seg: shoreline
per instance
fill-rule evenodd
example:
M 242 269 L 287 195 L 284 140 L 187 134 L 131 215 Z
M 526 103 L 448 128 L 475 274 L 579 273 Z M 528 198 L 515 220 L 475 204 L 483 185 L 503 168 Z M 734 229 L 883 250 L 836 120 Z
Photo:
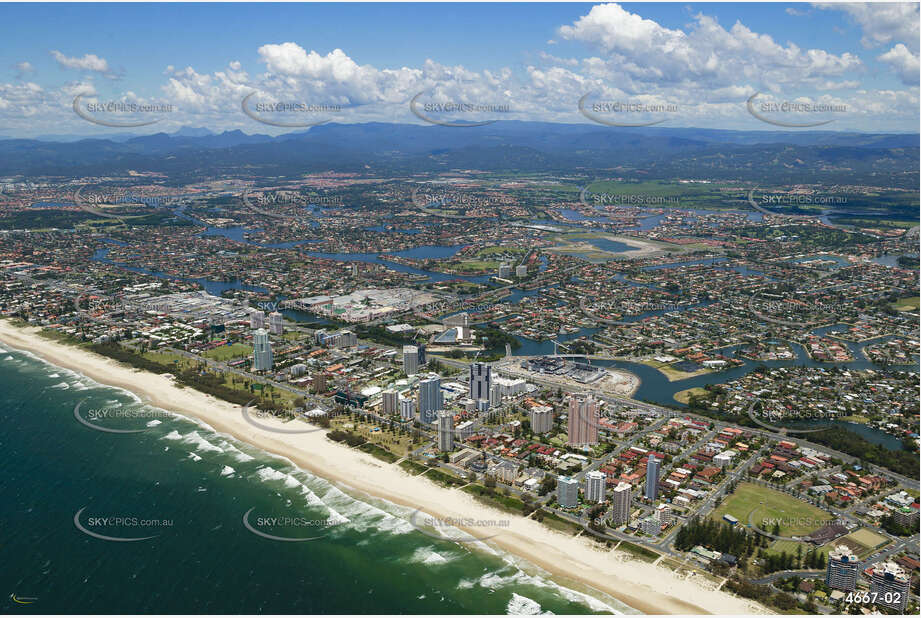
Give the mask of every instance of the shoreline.
M 135 394 L 145 403 L 197 420 L 220 432 L 291 461 L 298 467 L 354 491 L 412 508 L 418 508 L 435 517 L 454 520 L 469 519 L 509 522 L 488 543 L 555 576 L 604 593 L 640 612 L 651 614 L 735 614 L 768 613 L 755 602 L 701 586 L 668 569 L 635 559 L 624 553 L 603 549 L 593 541 L 556 532 L 536 521 L 502 511 L 476 501 L 471 495 L 457 490 L 444 488 L 427 479 L 410 475 L 397 466 L 386 464 L 372 456 L 328 440 L 322 431 L 299 434 L 283 434 L 257 428 L 244 420 L 239 407 L 186 387 L 176 387 L 168 377 L 134 369 L 88 351 L 42 338 L 37 327 L 20 328 L 0 319 L 0 342 L 17 349 L 27 351 L 50 363 L 82 374 L 102 384 L 118 387 Z M 281 421 L 269 418 L 259 420 L 262 425 L 286 427 Z M 456 526 L 474 536 L 483 532 Z

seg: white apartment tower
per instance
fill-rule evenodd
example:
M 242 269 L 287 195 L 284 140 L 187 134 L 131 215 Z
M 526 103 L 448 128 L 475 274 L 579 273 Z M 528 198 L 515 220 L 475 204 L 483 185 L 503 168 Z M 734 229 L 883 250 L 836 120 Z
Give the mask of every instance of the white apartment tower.
M 407 376 L 412 376 L 418 373 L 418 348 L 415 346 L 407 345 L 403 347 L 403 369 Z
M 273 363 L 273 357 L 268 333 L 263 329 L 260 328 L 253 333 L 253 343 L 254 347 L 253 354 L 253 371 L 267 371 L 272 369 Z
M 284 332 L 284 324 L 283 315 L 279 312 L 276 311 L 269 314 L 269 333 L 276 335 L 282 335 Z
M 584 493 L 586 502 L 602 503 L 605 499 L 606 473 L 597 470 L 587 472 L 585 479 L 585 486 Z

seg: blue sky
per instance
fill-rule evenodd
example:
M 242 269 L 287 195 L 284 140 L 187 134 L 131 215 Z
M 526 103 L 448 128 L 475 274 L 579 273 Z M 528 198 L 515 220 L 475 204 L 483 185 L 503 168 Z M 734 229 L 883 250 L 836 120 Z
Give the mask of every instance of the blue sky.
M 678 111 L 635 113 L 638 120 L 663 121 L 666 125 L 762 129 L 777 128 L 753 118 L 745 109 L 746 99 L 760 91 L 758 102 L 825 103 L 839 112 L 778 115 L 785 120 L 832 120 L 826 128 L 867 131 L 918 131 L 918 5 L 823 5 L 784 3 L 666 3 L 288 4 L 1 4 L 0 14 L 0 136 L 102 132 L 69 110 L 75 94 L 86 93 L 83 101 L 126 102 L 173 106 L 147 132 L 187 125 L 270 133 L 282 132 L 239 113 L 240 98 L 253 91 L 263 101 L 341 104 L 336 121 L 421 122 L 407 111 L 407 101 L 423 90 L 425 101 L 505 104 L 507 118 L 593 123 L 576 105 L 581 96 L 592 91 L 592 101 L 619 101 Z

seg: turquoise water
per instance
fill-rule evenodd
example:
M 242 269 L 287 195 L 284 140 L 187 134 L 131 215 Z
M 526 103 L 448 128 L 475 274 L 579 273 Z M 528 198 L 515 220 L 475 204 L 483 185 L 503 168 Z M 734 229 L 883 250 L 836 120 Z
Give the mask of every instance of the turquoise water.
M 413 510 L 359 495 L 298 469 L 287 462 L 184 418 L 143 405 L 131 394 L 48 364 L 31 355 L 0 345 L 0 404 L 5 426 L 0 435 L 2 510 L 2 612 L 14 613 L 537 613 L 634 612 L 597 592 L 591 596 L 551 581 L 545 573 L 482 545 L 472 546 L 422 534 L 408 522 Z M 280 525 L 258 528 L 267 533 L 300 538 L 322 532 L 322 538 L 305 542 L 279 542 L 255 535 L 243 526 L 243 515 L 251 509 L 250 524 L 268 517 L 296 517 L 327 523 L 308 530 Z M 142 418 L 95 418 L 101 427 L 145 430 L 130 434 L 107 433 L 88 428 L 75 420 L 73 407 L 80 402 L 84 419 L 100 409 L 134 413 Z M 79 511 L 78 523 L 92 533 L 121 538 L 154 538 L 138 541 L 106 541 L 81 532 L 73 519 Z M 22 606 L 9 599 L 12 594 L 35 601 Z M 123 518 L 122 523 L 98 518 Z

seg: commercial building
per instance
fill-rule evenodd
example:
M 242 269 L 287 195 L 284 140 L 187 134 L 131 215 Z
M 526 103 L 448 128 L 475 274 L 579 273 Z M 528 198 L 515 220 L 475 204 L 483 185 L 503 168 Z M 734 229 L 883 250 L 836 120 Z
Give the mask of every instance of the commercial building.
M 530 408 L 529 419 L 532 431 L 537 434 L 544 434 L 551 431 L 553 423 L 553 408 L 550 406 L 537 405 Z
M 254 346 L 253 355 L 253 371 L 267 371 L 272 369 L 273 363 L 272 351 L 268 333 L 260 327 L 253 335 L 253 342 Z
M 829 587 L 846 591 L 851 591 L 855 590 L 859 569 L 859 562 L 857 557 L 846 545 L 839 545 L 829 552 L 825 582 Z
M 498 376 L 492 379 L 493 388 L 496 392 L 495 396 L 499 401 L 493 404 L 493 396 L 491 391 L 490 396 L 491 405 L 497 405 L 504 397 L 514 397 L 527 391 L 527 383 L 524 379 L 510 378 L 505 378 Z
M 454 417 L 452 413 L 444 411 L 438 412 L 438 424 L 437 435 L 438 449 L 443 452 L 447 452 L 453 450 L 454 432 Z
M 469 370 L 469 396 L 473 401 L 488 400 L 492 383 L 491 367 L 485 363 L 478 362 L 470 363 Z
M 605 499 L 606 473 L 596 470 L 588 472 L 585 476 L 585 484 L 584 493 L 586 502 L 602 503 Z
M 870 590 L 871 596 L 875 595 L 873 602 L 877 605 L 886 607 L 904 613 L 908 602 L 910 583 L 910 576 L 897 564 L 890 561 L 875 564 L 872 575 Z
M 408 376 L 412 376 L 418 373 L 419 362 L 418 361 L 418 348 L 415 346 L 407 345 L 403 347 L 403 367 L 404 373 Z
M 598 434 L 599 402 L 589 394 L 582 396 L 571 396 L 569 402 L 568 427 L 568 444 L 582 446 L 598 444 Z
M 631 484 L 621 481 L 612 491 L 612 512 L 611 523 L 615 526 L 628 523 L 631 511 L 632 489 Z
M 579 484 L 578 480 L 567 476 L 558 476 L 557 493 L 557 498 L 560 505 L 567 508 L 576 507 L 578 504 L 578 498 Z
M 645 492 L 645 497 L 651 501 L 655 501 L 657 497 L 658 487 L 658 480 L 660 464 L 661 463 L 654 455 L 650 455 L 647 462 Z

